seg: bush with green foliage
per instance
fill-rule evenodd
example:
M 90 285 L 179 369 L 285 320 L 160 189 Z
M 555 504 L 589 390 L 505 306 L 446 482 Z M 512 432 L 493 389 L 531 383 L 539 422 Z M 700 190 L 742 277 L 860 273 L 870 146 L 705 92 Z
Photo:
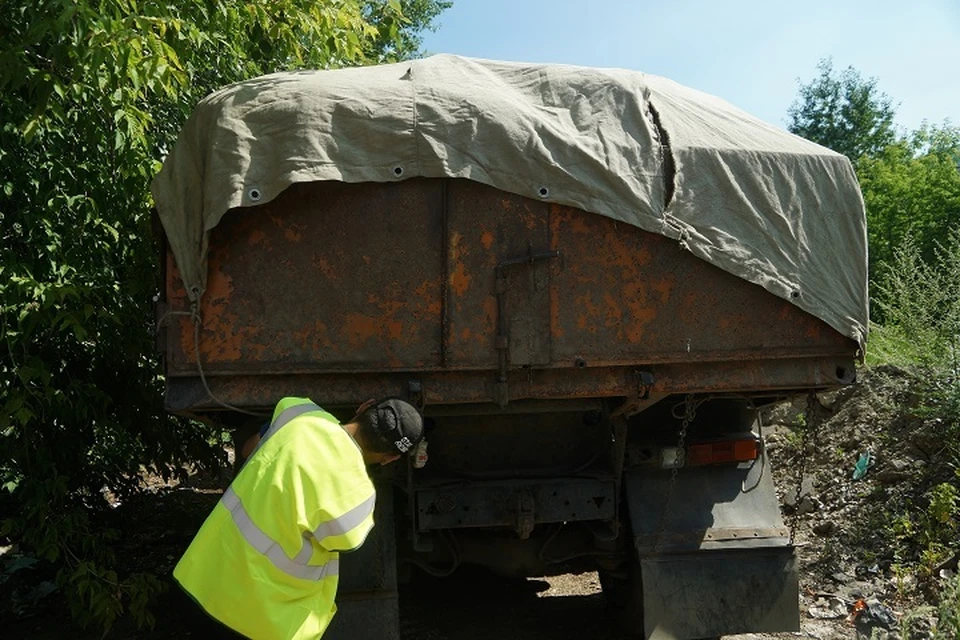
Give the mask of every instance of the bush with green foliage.
M 937 264 L 943 255 L 937 255 L 937 245 L 946 243 L 950 231 L 960 230 L 960 128 L 945 125 L 938 127 L 926 125 L 909 136 L 889 145 L 876 155 L 861 158 L 857 170 L 867 210 L 871 273 L 875 279 L 881 277 L 879 265 L 894 265 L 896 251 L 909 243 L 915 245 L 920 260 L 929 265 Z M 876 320 L 883 320 L 884 309 L 880 308 Z
M 942 243 L 936 242 L 932 261 L 923 258 L 919 245 L 909 236 L 905 237 L 895 251 L 891 262 L 881 264 L 879 278 L 874 287 L 874 314 L 883 317 L 882 324 L 873 324 L 868 351 L 868 363 L 889 363 L 905 366 L 916 364 L 930 366 L 940 371 L 948 378 L 955 378 L 960 370 L 960 224 L 954 230 L 947 231 Z
M 955 575 L 954 577 L 945 581 L 940 596 L 940 600 L 937 610 L 937 622 L 934 633 L 934 640 L 957 640 L 960 636 L 960 575 Z
M 148 186 L 188 113 L 203 96 L 224 84 L 279 70 L 364 64 L 416 55 L 422 30 L 450 3 L 437 0 L 277 0 L 269 3 L 235 0 L 184 0 L 177 3 L 121 0 L 3 2 L 0 36 L 0 332 L 0 536 L 18 542 L 22 551 L 44 560 L 56 569 L 56 581 L 79 622 L 108 628 L 126 609 L 143 625 L 151 622 L 147 601 L 160 585 L 152 574 L 119 575 L 109 542 L 116 533 L 102 527 L 96 514 L 106 508 L 105 488 L 120 498 L 138 489 L 144 469 L 166 476 L 177 473 L 185 462 L 219 465 L 218 430 L 164 415 L 162 378 L 153 341 L 153 300 L 158 290 L 158 248 L 152 236 Z

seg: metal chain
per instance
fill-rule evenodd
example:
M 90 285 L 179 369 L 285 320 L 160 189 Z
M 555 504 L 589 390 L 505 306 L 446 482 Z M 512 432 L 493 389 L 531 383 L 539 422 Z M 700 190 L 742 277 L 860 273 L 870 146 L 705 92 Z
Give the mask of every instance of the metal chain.
M 803 484 L 808 454 L 807 450 L 811 442 L 816 447 L 817 434 L 819 426 L 819 417 L 816 407 L 818 403 L 815 393 L 811 391 L 808 395 L 805 411 L 805 423 L 799 449 L 799 460 L 796 466 L 796 489 L 794 503 L 794 510 L 790 520 L 789 544 L 793 547 L 799 521 L 801 501 L 803 492 Z
M 668 508 L 672 499 L 680 466 L 685 465 L 685 441 L 688 429 L 695 418 L 698 403 L 694 402 L 693 394 L 686 394 L 684 402 L 684 414 L 678 439 L 678 459 L 672 469 L 666 497 L 663 504 L 661 515 L 656 534 L 653 552 L 658 553 L 666 525 Z

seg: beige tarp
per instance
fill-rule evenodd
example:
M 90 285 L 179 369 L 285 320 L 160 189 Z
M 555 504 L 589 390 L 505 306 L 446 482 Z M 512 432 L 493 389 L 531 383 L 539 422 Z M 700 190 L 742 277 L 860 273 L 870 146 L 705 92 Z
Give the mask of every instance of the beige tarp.
M 847 158 L 758 120 L 723 101 L 659 77 L 626 70 L 509 63 L 440 55 L 417 61 L 363 68 L 274 74 L 226 87 L 203 100 L 189 119 L 151 189 L 180 272 L 193 298 L 201 296 L 205 287 L 208 233 L 230 208 L 268 202 L 293 183 L 320 180 L 387 182 L 420 176 L 468 178 L 513 193 L 577 207 L 676 239 L 696 256 L 788 300 L 862 344 L 867 332 L 866 230 L 863 203 L 853 169 Z

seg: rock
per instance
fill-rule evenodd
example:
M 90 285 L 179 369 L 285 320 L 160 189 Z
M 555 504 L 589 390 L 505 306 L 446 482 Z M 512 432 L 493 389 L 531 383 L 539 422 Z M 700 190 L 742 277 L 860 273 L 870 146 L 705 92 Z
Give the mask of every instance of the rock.
M 818 507 L 818 503 L 810 496 L 803 496 L 797 508 L 797 515 L 804 515 L 816 511 Z
M 816 640 L 833 640 L 837 637 L 834 627 L 835 623 L 813 621 L 803 625 L 803 633 L 807 636 Z
M 836 523 L 830 520 L 825 520 L 814 525 L 813 530 L 814 533 L 820 536 L 828 536 L 835 532 L 837 527 Z
M 835 619 L 844 618 L 847 614 L 847 608 L 842 601 L 833 598 L 829 603 L 817 602 L 819 603 L 808 608 L 808 613 L 812 618 L 819 619 Z
M 839 584 L 846 584 L 852 582 L 854 579 L 854 577 L 848 574 L 841 571 L 841 572 L 832 573 L 831 578 L 832 579 Z
M 910 463 L 901 459 L 895 459 L 890 462 L 890 466 L 897 471 L 906 471 L 911 467 Z
M 909 471 L 900 471 L 890 468 L 885 468 L 875 474 L 874 479 L 878 482 L 884 485 L 896 484 L 912 477 Z
M 806 476 L 802 479 L 800 494 L 802 506 L 804 499 L 810 499 L 814 491 L 814 478 L 811 476 Z M 792 509 L 796 508 L 797 502 L 797 488 L 795 483 L 790 483 L 786 488 L 786 492 L 783 499 L 784 504 Z

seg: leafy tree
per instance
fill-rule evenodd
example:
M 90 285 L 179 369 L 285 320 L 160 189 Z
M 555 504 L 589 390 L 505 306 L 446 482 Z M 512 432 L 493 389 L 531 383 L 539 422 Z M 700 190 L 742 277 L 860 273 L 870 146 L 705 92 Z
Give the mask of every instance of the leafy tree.
M 894 123 L 895 110 L 889 97 L 877 89 L 877 78 L 863 79 L 856 69 L 850 67 L 836 75 L 830 58 L 819 61 L 818 67 L 820 75 L 809 83 L 800 85 L 799 96 L 788 109 L 788 130 L 794 133 L 845 155 L 857 164 L 862 156 L 872 156 L 881 152 L 897 138 Z
M 153 343 L 152 300 L 157 291 L 157 249 L 151 236 L 148 185 L 186 116 L 201 97 L 224 84 L 283 69 L 332 67 L 390 60 L 412 55 L 420 43 L 418 35 L 450 3 L 432 0 L 275 0 L 269 3 L 238 0 L 182 0 L 176 3 L 134 0 L 4 0 L 0 5 L 0 238 L 0 389 L 0 535 L 20 541 L 22 549 L 49 562 L 57 571 L 57 580 L 79 622 L 109 627 L 127 608 L 141 625 L 152 623 L 146 601 L 161 585 L 150 573 L 119 575 L 108 544 L 118 533 L 104 528 L 97 514 L 106 508 L 105 489 L 122 498 L 137 489 L 143 467 L 169 477 L 189 461 L 213 464 L 218 430 L 165 416 L 162 404 L 162 381 Z
M 939 261 L 935 246 L 953 230 L 960 230 L 960 129 L 946 124 L 940 127 L 925 125 L 910 136 L 889 145 L 875 155 L 862 157 L 857 170 L 867 210 L 870 259 L 874 274 L 879 263 L 892 264 L 895 252 L 908 237 L 915 244 L 920 259 L 929 264 Z
M 392 15 L 385 15 L 378 9 L 383 1 L 373 0 L 365 0 L 364 16 L 377 27 L 378 33 L 374 41 L 374 49 L 379 56 L 393 55 L 398 58 L 410 58 L 422 55 L 423 33 L 425 29 L 434 31 L 433 21 L 444 11 L 453 5 L 452 0 L 399 0 L 403 19 L 414 28 L 403 29 L 400 21 L 393 20 L 386 24 L 383 22 L 384 18 L 390 20 Z

